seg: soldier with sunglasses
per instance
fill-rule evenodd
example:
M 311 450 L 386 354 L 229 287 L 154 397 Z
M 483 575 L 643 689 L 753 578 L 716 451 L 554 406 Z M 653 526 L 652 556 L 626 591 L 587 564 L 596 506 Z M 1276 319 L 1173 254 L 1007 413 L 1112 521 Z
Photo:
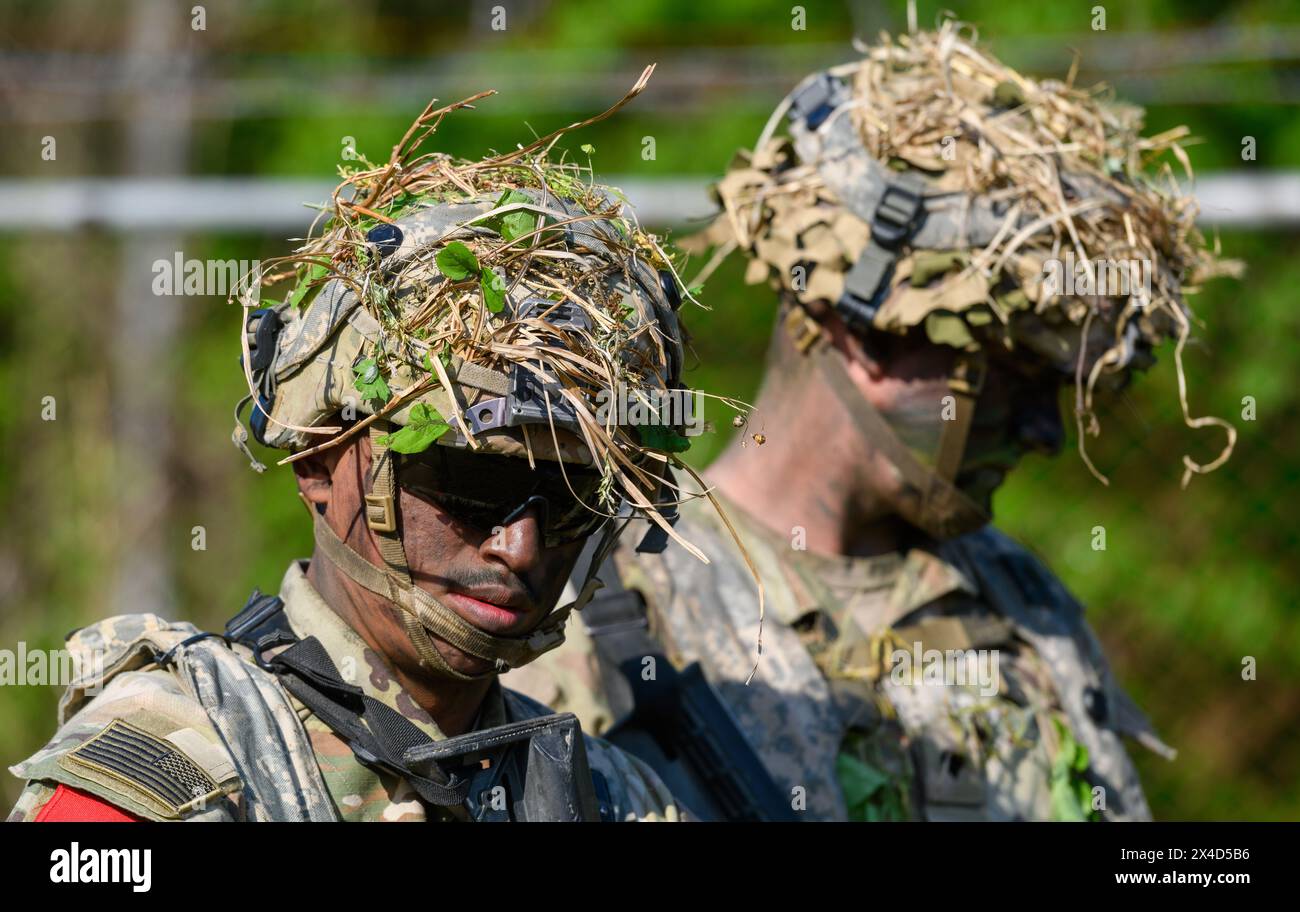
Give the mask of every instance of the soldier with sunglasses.
M 676 278 L 654 239 L 641 231 L 617 197 L 568 166 L 550 165 L 537 145 L 478 163 L 414 153 L 405 140 L 392 165 L 357 176 L 318 236 L 294 257 L 298 285 L 283 302 L 249 311 L 242 340 L 254 438 L 265 446 L 287 450 L 315 532 L 315 553 L 289 566 L 277 596 L 255 594 L 219 635 L 147 614 L 112 618 L 74 632 L 67 645 L 89 670 L 63 697 L 55 738 L 12 771 L 29 781 L 11 820 L 675 820 L 681 813 L 671 794 L 648 766 L 580 730 L 578 723 L 502 686 L 499 677 L 562 643 L 567 616 L 590 596 L 594 583 L 563 607 L 556 603 L 585 543 L 602 553 L 614 545 L 618 513 L 657 514 L 665 459 L 636 428 L 605 426 L 593 418 L 603 389 L 674 389 L 682 363 Z M 251 456 L 241 424 L 235 442 Z

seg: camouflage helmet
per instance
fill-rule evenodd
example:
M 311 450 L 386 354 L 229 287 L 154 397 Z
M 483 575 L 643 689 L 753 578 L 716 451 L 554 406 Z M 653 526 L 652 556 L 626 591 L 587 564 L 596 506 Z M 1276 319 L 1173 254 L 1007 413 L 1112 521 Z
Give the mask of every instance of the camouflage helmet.
M 1091 417 L 1093 389 L 1118 388 L 1132 371 L 1152 363 L 1151 348 L 1176 337 L 1178 370 L 1191 319 L 1183 296 L 1195 283 L 1236 266 L 1215 260 L 1195 226 L 1196 202 L 1181 192 L 1163 152 L 1186 165 L 1181 128 L 1142 138 L 1142 110 L 1056 80 L 1036 81 L 1010 70 L 980 48 L 965 26 L 949 20 L 936 31 L 883 38 L 859 60 L 808 77 L 778 106 L 752 152 L 741 152 L 715 190 L 724 212 L 707 233 L 708 241 L 735 245 L 751 256 L 747 282 L 770 281 L 790 305 L 785 324 L 805 351 L 818 336 L 816 318 L 830 308 L 859 333 L 918 334 L 960 352 L 954 392 L 969 394 L 981 375 L 985 356 L 996 349 L 1081 382 L 1080 422 Z M 1188 425 L 1219 424 L 1229 433 L 1229 450 L 1207 467 L 1184 458 L 1189 471 L 1208 471 L 1227 458 L 1234 431 L 1225 421 L 1189 417 Z
M 321 426 L 339 414 L 381 416 L 386 424 L 405 427 L 429 414 L 448 428 L 431 443 L 527 457 L 589 463 L 596 458 L 583 439 L 583 418 L 595 413 L 597 395 L 622 381 L 630 390 L 673 388 L 679 384 L 682 356 L 676 279 L 667 268 L 655 269 L 654 239 L 637 230 L 628 210 L 606 187 L 583 184 L 581 195 L 566 199 L 545 187 L 520 182 L 469 193 L 422 196 L 408 200 L 396 218 L 357 228 L 364 239 L 343 262 L 313 258 L 296 289 L 284 303 L 259 311 L 246 328 L 255 372 L 272 326 L 276 342 L 260 372 L 263 394 L 249 421 L 255 440 L 270 447 L 298 450 L 311 446 Z M 643 443 L 635 428 L 611 427 L 609 443 L 636 460 Z M 524 437 L 519 428 L 555 425 L 574 437 L 553 441 L 549 433 Z
M 263 445 L 295 451 L 289 462 L 368 429 L 373 456 L 365 509 L 388 568 L 371 566 L 315 517 L 317 547 L 347 575 L 405 608 L 408 632 L 428 666 L 456 677 L 428 638 L 431 632 L 504 671 L 562 642 L 565 617 L 579 603 L 554 612 L 527 638 L 496 637 L 477 630 L 412 583 L 403 550 L 395 485 L 406 455 L 446 446 L 583 468 L 601 476 L 594 502 L 581 505 L 597 517 L 610 518 L 629 505 L 672 534 L 656 504 L 672 454 L 686 442 L 673 425 L 619 426 L 602 407 L 616 391 L 628 396 L 677 388 L 683 359 L 677 273 L 655 237 L 641 230 L 617 191 L 592 182 L 588 169 L 546 158 L 555 134 L 504 155 L 469 162 L 438 153 L 416 156 L 422 129 L 464 103 L 422 113 L 387 165 L 348 168 L 321 231 L 293 254 L 265 268 L 294 267 L 261 283 L 292 276 L 292 290 L 282 302 L 247 310 L 242 345 L 253 408 L 248 426 Z M 242 422 L 235 429 L 235 443 L 248 452 Z M 334 422 L 340 417 L 357 421 L 346 430 Z

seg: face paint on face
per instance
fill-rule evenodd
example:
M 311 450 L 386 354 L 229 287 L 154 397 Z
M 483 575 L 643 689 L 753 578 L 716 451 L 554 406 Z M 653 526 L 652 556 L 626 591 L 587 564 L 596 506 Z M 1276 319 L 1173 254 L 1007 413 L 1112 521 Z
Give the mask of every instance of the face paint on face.
M 955 483 L 959 489 L 987 511 L 991 511 L 992 495 L 1027 452 L 1040 452 L 1053 456 L 1064 442 L 1058 402 L 1061 379 L 1050 372 L 1028 373 L 996 361 L 989 366 L 982 392 L 978 398 Z M 923 465 L 935 467 L 946 414 L 952 414 L 944 398 L 952 394 L 946 375 L 921 377 L 899 385 L 881 411 L 895 433 Z
M 418 586 L 474 627 L 496 636 L 519 637 L 537 628 L 558 601 L 586 538 L 555 545 L 546 544 L 544 511 L 532 506 L 511 518 L 509 522 L 493 526 L 478 526 L 451 512 L 431 498 L 399 485 L 403 538 L 412 578 Z M 439 651 L 454 670 L 467 674 L 483 674 L 492 669 L 492 663 L 463 651 L 432 634 Z

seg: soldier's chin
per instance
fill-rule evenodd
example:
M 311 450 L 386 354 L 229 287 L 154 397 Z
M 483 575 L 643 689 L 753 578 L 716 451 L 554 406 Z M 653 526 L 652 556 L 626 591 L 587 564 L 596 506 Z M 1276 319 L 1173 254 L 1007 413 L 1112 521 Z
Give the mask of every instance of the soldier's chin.
M 448 666 L 458 673 L 473 676 L 480 676 L 485 675 L 495 670 L 495 663 L 490 660 L 481 658 L 470 654 L 452 645 L 438 636 L 430 634 L 436 648 Z
M 956 479 L 957 488 L 991 517 L 992 513 L 993 495 L 1006 478 L 1007 471 L 999 468 L 985 467 L 970 470 L 960 473 Z

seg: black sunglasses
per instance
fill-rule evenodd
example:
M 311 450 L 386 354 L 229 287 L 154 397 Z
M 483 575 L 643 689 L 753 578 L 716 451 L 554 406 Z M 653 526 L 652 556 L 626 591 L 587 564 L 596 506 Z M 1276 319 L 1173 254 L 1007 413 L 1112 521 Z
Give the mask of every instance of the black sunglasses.
M 454 447 L 436 445 L 419 454 L 397 455 L 396 480 L 401 487 L 438 505 L 455 519 L 482 531 L 508 525 L 530 508 L 537 509 L 544 548 L 558 547 L 588 537 L 606 521 L 606 511 L 600 507 L 597 496 L 602 480 L 600 473 L 581 466 L 538 461 L 534 469 L 522 458 L 493 454 L 480 454 Z

